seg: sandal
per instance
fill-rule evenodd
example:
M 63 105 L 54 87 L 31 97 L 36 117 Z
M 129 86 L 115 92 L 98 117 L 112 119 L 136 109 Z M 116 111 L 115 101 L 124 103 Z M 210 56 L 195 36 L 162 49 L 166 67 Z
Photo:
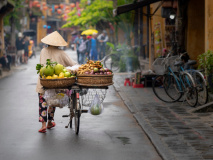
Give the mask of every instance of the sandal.
M 56 123 L 55 122 L 51 122 L 52 126 L 48 126 L 47 129 L 50 129 L 56 126 Z
M 44 128 L 39 130 L 38 131 L 38 132 L 43 133 L 47 132 L 46 131 L 46 128 Z

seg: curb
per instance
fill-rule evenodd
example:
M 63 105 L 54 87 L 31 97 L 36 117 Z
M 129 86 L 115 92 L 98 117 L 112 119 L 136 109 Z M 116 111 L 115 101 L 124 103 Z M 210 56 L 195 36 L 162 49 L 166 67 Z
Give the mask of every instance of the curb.
M 165 160 L 174 160 L 176 159 L 172 153 L 170 153 L 168 148 L 166 147 L 162 141 L 161 142 L 160 136 L 159 136 L 154 132 L 152 128 L 144 119 L 145 119 L 142 114 L 143 113 L 137 113 L 133 115 L 135 119 L 136 119 L 138 123 L 144 131 L 149 138 L 152 143 L 161 157 Z
M 143 113 L 138 112 L 138 110 L 136 108 L 124 93 L 122 94 L 120 91 L 120 89 L 116 89 L 116 87 L 119 85 L 114 84 L 116 85 L 113 85 L 115 89 L 118 93 L 121 98 L 124 102 L 124 103 L 132 114 L 133 114 L 133 116 L 141 127 L 147 136 L 148 137 L 158 153 L 162 158 L 162 159 L 167 160 L 176 160 L 176 158 L 174 156 L 164 144 L 161 140 L 160 136 L 159 136 L 154 132 L 152 128 L 146 121 L 142 114 Z

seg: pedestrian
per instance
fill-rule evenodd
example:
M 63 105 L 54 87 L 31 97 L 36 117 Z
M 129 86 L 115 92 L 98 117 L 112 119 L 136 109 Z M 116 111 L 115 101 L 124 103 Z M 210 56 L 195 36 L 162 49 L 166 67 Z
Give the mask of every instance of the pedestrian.
M 70 58 L 63 50 L 59 49 L 59 47 L 67 46 L 67 43 L 57 31 L 54 32 L 48 35 L 41 40 L 42 42 L 48 45 L 48 47 L 46 47 L 41 50 L 40 57 L 40 64 L 45 65 L 47 59 L 51 59 L 51 60 L 59 63 L 66 67 L 67 66 L 72 66 L 76 64 L 78 64 Z M 38 78 L 37 89 L 36 87 L 36 92 L 38 92 L 39 98 L 39 122 L 42 122 L 42 126 L 39 132 L 44 133 L 46 132 L 46 128 L 49 129 L 53 127 L 55 127 L 56 123 L 51 121 L 55 120 L 54 119 L 55 107 L 51 107 L 51 106 L 48 108 L 47 104 L 43 96 L 44 92 L 42 85 L 40 83 L 40 78 Z M 48 120 L 47 127 L 46 125 L 47 119 Z M 47 112 L 47 107 L 48 109 L 48 113 Z M 48 119 L 47 116 L 47 114 L 48 115 Z
M 30 45 L 28 37 L 26 35 L 24 38 L 24 63 L 27 64 L 28 62 L 29 48 L 29 43 Z
M 86 62 L 85 59 L 88 58 L 90 49 L 89 44 L 89 39 L 88 41 L 86 35 L 82 35 L 83 38 L 80 45 L 78 49 L 79 51 L 79 64 L 84 64 Z
M 22 38 L 23 36 L 21 32 L 18 33 L 18 38 L 16 40 L 16 46 L 17 54 L 16 52 L 17 56 L 16 54 L 17 58 L 16 56 L 16 62 L 18 65 L 24 62 L 24 59 L 22 57 L 24 54 L 24 39 Z
M 93 33 L 92 37 L 89 44 L 90 48 L 90 59 L 93 60 L 98 60 L 98 46 L 97 33 Z
M 106 43 L 108 40 L 108 38 L 106 30 L 103 30 L 102 34 L 99 35 L 97 39 L 98 39 L 99 43 L 99 48 L 100 46 L 99 53 L 99 59 L 103 59 L 105 56 L 106 47 Z
M 82 40 L 81 35 L 79 32 L 78 34 L 74 41 L 76 52 L 77 50 L 77 59 L 78 63 L 80 63 L 79 58 L 79 50 L 78 49 L 80 45 Z

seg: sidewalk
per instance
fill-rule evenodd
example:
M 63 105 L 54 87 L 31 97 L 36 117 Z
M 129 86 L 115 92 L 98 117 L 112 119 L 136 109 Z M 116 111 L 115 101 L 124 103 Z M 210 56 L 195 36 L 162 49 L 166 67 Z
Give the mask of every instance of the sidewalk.
M 130 75 L 120 74 L 114 74 L 114 86 L 116 90 L 120 95 L 126 105 L 135 117 L 139 124 L 149 137 L 161 156 L 166 160 L 192 160 L 213 159 L 213 137 L 212 139 L 213 131 L 213 116 L 211 112 L 205 113 L 191 113 L 190 110 L 194 108 L 189 107 L 186 103 L 178 103 L 169 104 L 162 102 L 156 98 L 153 92 L 151 87 L 143 88 L 133 88 L 129 86 L 124 87 L 124 79 Z
M 0 75 L 0 79 L 7 77 L 11 75 L 15 72 L 19 70 L 19 71 L 22 70 L 26 69 L 26 65 L 24 64 L 25 65 L 20 65 L 16 66 L 12 65 L 14 66 L 11 66 L 11 70 L 9 71 L 2 71 L 2 75 Z

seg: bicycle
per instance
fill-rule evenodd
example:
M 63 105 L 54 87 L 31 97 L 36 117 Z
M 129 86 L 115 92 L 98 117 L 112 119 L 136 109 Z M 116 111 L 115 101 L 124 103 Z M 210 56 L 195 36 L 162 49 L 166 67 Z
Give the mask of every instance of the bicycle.
M 204 76 L 201 71 L 193 69 L 185 70 L 184 70 L 183 66 L 183 62 L 181 61 L 178 62 L 180 66 L 180 71 L 185 71 L 192 75 L 193 78 L 195 82 L 197 91 L 198 91 L 198 103 L 201 105 L 203 105 L 207 103 L 208 101 L 208 96 L 207 83 L 204 77 Z M 190 66 L 192 66 L 196 64 L 197 62 L 194 60 L 190 60 L 186 63 Z
M 104 67 L 109 69 L 113 71 L 114 72 L 119 70 L 120 68 L 119 66 L 120 56 L 114 53 L 111 53 L 112 51 L 111 49 L 109 50 L 110 54 L 106 55 L 101 61 L 103 61 Z M 119 52 L 122 50 L 116 50 Z
M 177 57 L 178 56 L 175 56 L 169 57 L 171 53 L 169 53 L 166 58 L 159 58 L 154 61 L 153 66 L 155 69 L 156 74 L 159 74 L 153 80 L 152 86 L 154 94 L 161 100 L 168 103 L 172 103 L 177 101 L 180 100 L 183 95 L 185 95 L 185 99 L 188 103 L 190 106 L 194 107 L 197 105 L 198 99 L 198 95 L 196 87 L 194 80 L 190 74 L 185 71 L 177 72 L 176 66 L 174 66 L 174 62 Z M 178 63 L 177 66 L 179 65 Z
M 84 106 L 89 106 L 93 99 L 94 99 L 94 95 L 99 93 L 97 92 L 99 91 L 94 92 L 93 90 L 92 92 L 96 94 L 91 95 L 92 94 L 88 91 L 91 89 L 96 90 L 100 89 L 105 91 L 100 94 L 99 94 L 101 102 L 102 103 L 105 98 L 106 94 L 106 90 L 109 88 L 106 86 L 95 87 L 89 86 L 91 87 L 82 86 L 84 87 L 77 85 L 73 85 L 72 87 L 66 88 L 69 92 L 69 102 L 68 106 L 69 110 L 69 114 L 68 115 L 64 115 L 61 117 L 69 117 L 69 120 L 68 125 L 65 126 L 65 128 L 69 128 L 68 127 L 72 128 L 73 120 L 74 117 L 75 132 L 77 136 L 78 135 L 80 127 L 80 118 L 82 113 L 88 113 L 88 111 L 87 109 L 83 109 Z M 100 96 L 101 95 L 103 96 Z

